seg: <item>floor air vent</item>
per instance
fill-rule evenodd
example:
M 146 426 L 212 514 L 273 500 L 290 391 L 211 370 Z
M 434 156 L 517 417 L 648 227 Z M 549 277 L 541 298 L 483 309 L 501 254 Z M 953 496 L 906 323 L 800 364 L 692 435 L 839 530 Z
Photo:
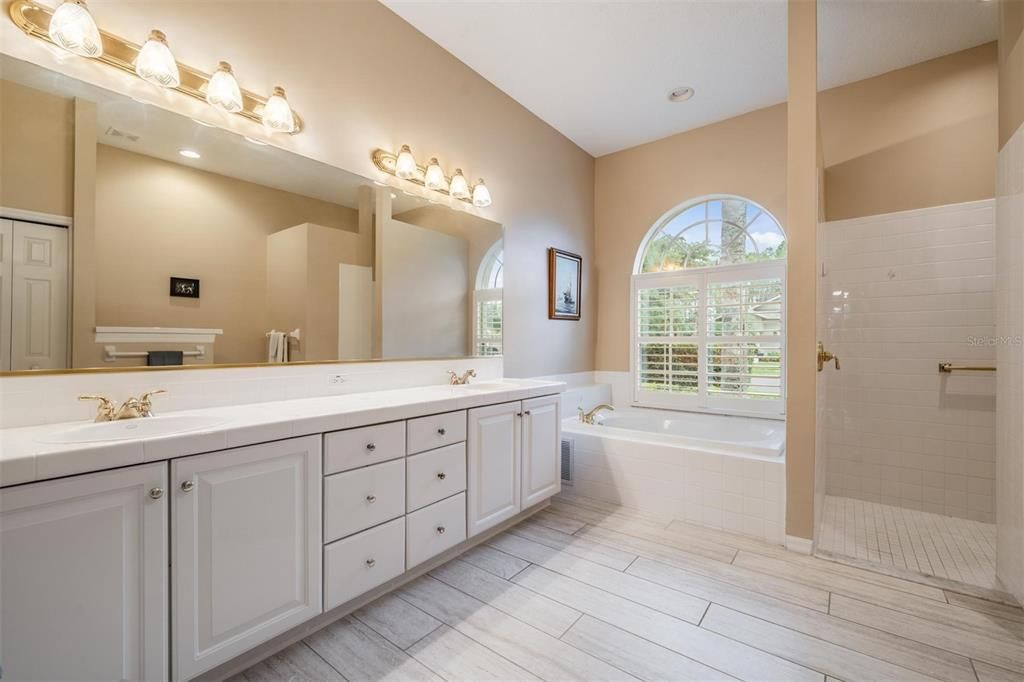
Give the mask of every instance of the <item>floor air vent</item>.
M 564 485 L 573 485 L 574 469 L 574 460 L 575 442 L 570 439 L 561 439 L 561 480 Z

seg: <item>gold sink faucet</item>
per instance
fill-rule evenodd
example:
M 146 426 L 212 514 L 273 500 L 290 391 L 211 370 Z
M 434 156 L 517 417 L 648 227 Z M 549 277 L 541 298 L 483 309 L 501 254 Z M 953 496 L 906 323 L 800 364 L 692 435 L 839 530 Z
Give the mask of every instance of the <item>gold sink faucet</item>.
M 595 417 L 598 416 L 599 411 L 605 410 L 614 411 L 615 407 L 605 404 L 600 404 L 588 412 L 584 411 L 582 407 L 578 407 L 579 419 L 583 424 L 594 424 Z
M 474 369 L 469 369 L 460 376 L 455 372 L 450 370 L 448 371 L 449 377 L 449 385 L 465 385 L 469 383 L 469 379 L 477 376 Z
M 119 406 L 113 401 L 103 395 L 84 395 L 78 396 L 79 401 L 90 400 L 99 400 L 95 422 L 104 422 L 137 418 L 152 417 L 152 396 L 167 392 L 162 389 L 157 389 L 145 393 L 138 398 L 130 397 Z

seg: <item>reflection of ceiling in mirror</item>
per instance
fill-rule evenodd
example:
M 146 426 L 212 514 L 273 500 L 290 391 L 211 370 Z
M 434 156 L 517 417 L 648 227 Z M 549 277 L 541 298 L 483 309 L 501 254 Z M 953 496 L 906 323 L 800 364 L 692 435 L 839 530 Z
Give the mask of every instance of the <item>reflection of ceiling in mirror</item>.
M 371 181 L 348 172 L 272 146 L 254 144 L 235 134 L 219 128 L 205 126 L 188 118 L 4 55 L 0 60 L 0 75 L 3 79 L 56 95 L 86 99 L 97 103 L 97 142 L 110 146 L 308 197 L 352 207 L 356 206 L 357 188 Z M 186 160 L 178 154 L 180 149 L 191 149 L 200 153 L 200 159 Z

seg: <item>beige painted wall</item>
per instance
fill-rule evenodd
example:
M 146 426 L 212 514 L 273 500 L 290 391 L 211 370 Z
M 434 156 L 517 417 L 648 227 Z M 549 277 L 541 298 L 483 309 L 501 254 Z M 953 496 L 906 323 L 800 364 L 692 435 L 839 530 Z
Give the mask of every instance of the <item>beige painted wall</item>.
M 599 308 L 596 362 L 598 370 L 629 370 L 629 290 L 635 255 L 646 234 L 659 217 L 679 204 L 707 194 L 728 193 L 746 197 L 762 205 L 786 227 L 786 189 L 784 172 L 786 161 L 786 106 L 779 105 L 602 157 L 597 160 L 595 177 L 596 251 Z
M 290 360 L 333 360 L 337 358 L 339 323 L 339 263 L 369 266 L 370 260 L 363 248 L 370 238 L 369 229 L 362 235 L 329 227 L 306 223 L 267 236 L 267 322 L 270 327 L 288 332 L 299 327 L 302 339 L 290 342 Z
M 138 40 L 156 25 L 164 30 L 179 60 L 208 70 L 220 59 L 230 60 L 243 87 L 264 92 L 281 83 L 307 126 L 302 135 L 274 139 L 274 143 L 367 177 L 377 176 L 369 155 L 377 147 L 396 149 L 405 142 L 422 158 L 436 155 L 446 168 L 462 167 L 469 176 L 485 178 L 496 203 L 481 214 L 506 226 L 506 373 L 514 377 L 592 369 L 596 319 L 595 295 L 585 295 L 582 322 L 547 320 L 547 247 L 555 246 L 584 255 L 584 291 L 592 291 L 594 159 L 375 0 L 336 0 L 314 3 L 259 2 L 242 5 L 228 0 L 183 3 L 178 0 L 92 0 L 89 7 L 103 29 Z M 58 60 L 42 42 L 25 37 L 9 22 L 0 22 L 1 51 L 121 92 L 144 96 L 164 107 L 197 117 L 209 116 L 205 104 L 142 86 L 137 78 L 82 60 Z M 236 117 L 227 124 L 236 131 L 263 139 L 261 127 Z
M 821 215 L 830 220 L 993 197 L 996 150 L 996 50 L 992 43 L 818 94 L 820 138 L 819 165 L 824 165 Z M 627 370 L 629 361 L 628 288 L 635 254 L 648 230 L 664 212 L 693 198 L 712 193 L 732 193 L 752 199 L 769 209 L 787 230 L 786 185 L 786 105 L 778 105 L 596 159 L 595 178 L 596 261 L 600 304 L 595 366 L 602 370 Z
M 999 117 L 999 148 L 1001 149 L 1024 122 L 1024 0 L 1000 0 L 1000 34 L 998 43 Z
M 358 218 L 355 210 L 102 145 L 96 147 L 96 325 L 110 325 L 221 328 L 225 331 L 214 346 L 217 363 L 258 362 L 265 358 L 265 332 L 270 329 L 266 308 L 266 237 L 271 233 L 308 221 L 358 235 Z M 171 275 L 200 278 L 202 296 L 198 299 L 168 297 L 168 282 Z M 85 367 L 101 365 L 101 347 L 96 346 L 90 333 L 74 340 Z M 337 289 L 336 271 L 332 289 Z
M 835 220 L 994 197 L 997 142 L 997 50 L 994 42 L 819 93 L 825 173 L 827 220 Z
M 74 101 L 39 91 L 8 81 L 0 80 L 0 206 L 70 217 L 73 211 L 74 145 Z
M 786 344 L 786 536 L 813 539 L 816 429 L 816 318 L 818 193 L 817 182 L 819 172 L 817 91 L 817 3 L 804 0 L 788 0 L 788 97 L 786 177 L 788 250 L 787 257 Z

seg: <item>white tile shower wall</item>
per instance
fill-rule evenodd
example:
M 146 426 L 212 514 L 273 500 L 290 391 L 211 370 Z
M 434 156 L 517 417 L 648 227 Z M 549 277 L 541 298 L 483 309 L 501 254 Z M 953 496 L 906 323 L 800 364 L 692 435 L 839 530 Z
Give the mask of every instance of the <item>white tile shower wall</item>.
M 0 428 L 6 428 L 89 419 L 95 414 L 95 404 L 78 402 L 77 396 L 83 394 L 102 394 L 118 400 L 157 388 L 167 389 L 168 394 L 154 399 L 155 410 L 162 412 L 364 392 L 441 384 L 447 381 L 447 370 L 461 372 L 474 367 L 478 382 L 502 378 L 503 364 L 501 357 L 452 360 L 399 361 L 310 365 L 287 365 L 245 368 L 202 369 L 60 374 L 39 376 L 12 376 L 0 378 Z M 332 377 L 341 377 L 341 383 L 332 383 Z
M 785 464 L 781 459 L 774 461 L 708 453 L 679 447 L 614 438 L 572 434 L 576 444 L 573 494 L 605 500 L 635 509 L 741 534 L 781 545 L 784 540 Z
M 994 201 L 989 200 L 826 223 L 824 343 L 841 359 L 842 371 L 830 373 L 825 391 L 827 493 L 988 522 L 995 518 L 995 378 L 993 373 L 938 373 L 938 362 L 974 365 L 995 365 Z
M 1024 125 L 1003 146 L 998 156 L 997 187 L 997 342 L 996 355 L 999 371 L 997 399 L 997 514 L 997 574 L 1005 586 L 1020 602 L 1024 604 Z

